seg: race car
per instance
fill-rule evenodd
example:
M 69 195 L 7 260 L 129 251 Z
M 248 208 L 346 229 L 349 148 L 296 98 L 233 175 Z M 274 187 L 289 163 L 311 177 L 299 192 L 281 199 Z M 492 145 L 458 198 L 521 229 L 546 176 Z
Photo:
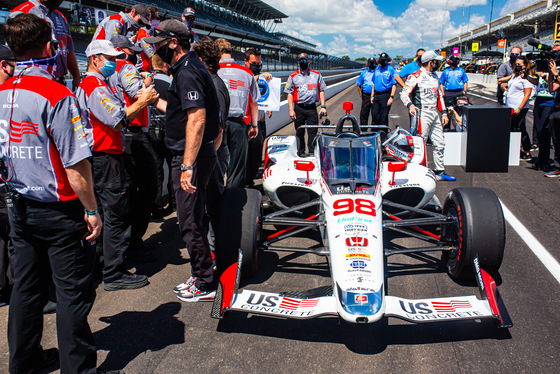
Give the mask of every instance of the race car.
M 458 188 L 451 190 L 442 205 L 435 197 L 436 182 L 434 173 L 426 166 L 425 141 L 399 128 L 387 134 L 387 138 L 382 144 L 380 132 L 363 133 L 351 111 L 353 103 L 347 102 L 342 106 L 346 113 L 334 126 L 318 133 L 314 155 L 297 155 L 297 141 L 295 136 L 271 136 L 267 142 L 263 180 L 264 197 L 256 189 L 229 189 L 224 192 L 215 246 L 216 265 L 221 278 L 212 310 L 212 317 L 223 318 L 232 311 L 302 319 L 330 315 L 338 316 L 351 323 L 373 323 L 385 317 L 395 317 L 416 323 L 425 322 L 491 318 L 501 327 L 511 327 L 512 323 L 492 276 L 500 269 L 505 247 L 505 223 L 500 203 L 494 192 L 481 188 Z M 455 278 L 476 278 L 480 291 L 480 298 L 474 295 L 410 300 L 387 294 L 386 257 L 396 254 L 439 251 L 449 274 Z M 316 289 L 291 292 L 262 292 L 238 288 L 241 275 L 248 278 L 258 271 L 259 252 L 265 250 L 289 251 L 327 256 L 333 285 Z M 384 230 L 391 230 L 425 241 L 426 245 L 414 248 L 385 248 Z M 299 235 L 308 230 L 318 230 L 322 241 L 321 245 L 310 248 L 280 245 L 284 239 Z M 263 226 L 279 228 L 274 234 L 263 237 Z

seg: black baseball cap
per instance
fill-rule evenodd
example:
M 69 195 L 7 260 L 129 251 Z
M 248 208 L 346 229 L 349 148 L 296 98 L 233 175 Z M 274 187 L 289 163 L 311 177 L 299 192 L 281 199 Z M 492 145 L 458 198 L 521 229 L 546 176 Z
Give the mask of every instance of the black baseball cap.
M 141 4 L 135 4 L 132 9 L 134 9 L 140 16 L 140 22 L 145 26 L 149 28 L 151 25 L 150 21 L 151 17 L 151 13 L 147 7 L 145 5 Z
M 390 60 L 390 58 L 388 54 L 384 52 L 382 54 L 381 52 L 379 59 L 385 59 Z
M 180 40 L 188 40 L 192 42 L 193 37 L 187 26 L 180 21 L 175 19 L 169 19 L 160 23 L 153 31 L 153 36 L 145 38 L 144 41 L 150 44 L 156 44 L 164 40 L 170 39 L 174 37 Z
M 8 46 L 4 45 L 0 45 L 0 60 L 13 61 L 15 61 L 16 60 L 11 52 L 10 48 Z
M 374 64 L 376 63 L 376 59 L 374 57 L 370 57 L 367 62 L 369 64 L 373 63 Z
M 140 46 L 136 45 L 130 41 L 130 39 L 125 36 L 121 35 L 117 35 L 113 37 L 110 40 L 114 47 L 127 48 L 129 48 L 135 52 L 138 53 L 142 52 L 143 50 Z

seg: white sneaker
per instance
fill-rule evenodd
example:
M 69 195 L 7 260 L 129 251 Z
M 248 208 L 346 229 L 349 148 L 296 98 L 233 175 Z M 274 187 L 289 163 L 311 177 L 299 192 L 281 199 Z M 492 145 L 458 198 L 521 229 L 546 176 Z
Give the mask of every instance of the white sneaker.
M 182 291 L 177 294 L 177 297 L 181 300 L 187 302 L 210 301 L 214 301 L 216 293 L 216 290 L 208 291 L 199 290 L 193 283 L 190 288 Z
M 196 277 L 191 276 L 186 282 L 179 284 L 175 287 L 174 287 L 173 291 L 176 293 L 187 290 L 193 285 L 196 279 Z

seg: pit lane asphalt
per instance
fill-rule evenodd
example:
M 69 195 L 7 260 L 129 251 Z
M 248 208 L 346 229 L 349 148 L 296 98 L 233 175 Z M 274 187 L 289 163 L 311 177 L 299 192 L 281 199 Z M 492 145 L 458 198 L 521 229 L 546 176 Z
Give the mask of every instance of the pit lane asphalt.
M 141 290 L 108 292 L 97 286 L 97 298 L 89 318 L 98 348 L 98 364 L 103 369 L 124 368 L 127 373 L 290 373 L 306 372 L 321 373 L 343 372 L 348 373 L 467 373 L 558 372 L 560 342 L 559 313 L 560 286 L 510 225 L 506 224 L 507 238 L 505 257 L 497 279 L 500 291 L 515 325 L 510 330 L 496 330 L 491 320 L 436 323 L 414 325 L 395 319 L 368 325 L 352 325 L 331 317 L 303 321 L 282 319 L 237 313 L 222 322 L 210 318 L 211 303 L 184 304 L 175 297 L 172 287 L 188 278 L 190 269 L 188 254 L 179 236 L 176 218 L 173 214 L 151 223 L 145 238 L 158 257 L 156 264 L 138 264 L 134 270 L 150 276 L 150 284 Z M 560 185 L 559 180 L 544 178 L 542 173 L 530 169 L 530 164 L 523 162 L 520 167 L 510 167 L 508 173 L 466 173 L 459 167 L 448 167 L 446 172 L 457 177 L 457 182 L 438 182 L 437 195 L 442 202 L 450 189 L 460 186 L 481 186 L 494 190 L 501 200 L 555 258 L 559 259 L 560 221 L 558 217 Z M 470 284 L 458 284 L 446 275 L 437 254 L 421 255 L 397 255 L 389 258 L 389 294 L 410 299 L 475 294 L 477 289 Z M 261 257 L 261 269 L 257 276 L 241 284 L 243 288 L 275 292 L 309 289 L 330 284 L 328 267 L 324 258 L 313 255 L 297 255 L 290 253 L 265 252 Z M 342 114 L 342 101 L 354 101 L 354 112 L 358 117 L 360 101 L 354 86 L 328 101 L 329 117 L 334 123 Z M 7 344 L 5 336 L 8 306 L 0 309 L 0 372 L 7 372 Z M 56 347 L 55 316 L 45 316 L 43 348 Z M 408 117 L 404 107 L 397 97 L 391 111 L 390 125 L 407 127 Z M 393 236 L 385 239 L 402 246 L 418 244 L 412 239 Z M 470 91 L 492 99 L 493 93 L 473 84 Z M 486 99 L 471 97 L 475 104 L 490 104 Z M 313 239 L 305 238 L 293 242 L 314 244 Z M 293 125 L 289 125 L 281 132 L 293 134 Z

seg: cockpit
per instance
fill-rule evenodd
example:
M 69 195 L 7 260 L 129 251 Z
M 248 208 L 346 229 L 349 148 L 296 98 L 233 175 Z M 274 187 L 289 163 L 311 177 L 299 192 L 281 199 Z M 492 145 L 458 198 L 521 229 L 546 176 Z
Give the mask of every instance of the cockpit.
M 353 190 L 357 184 L 367 184 L 373 186 L 377 186 L 380 175 L 380 170 L 381 148 L 379 144 L 379 136 L 375 135 L 366 137 L 338 137 L 321 135 L 318 142 L 320 155 L 322 176 L 329 185 L 334 185 L 350 183 Z

